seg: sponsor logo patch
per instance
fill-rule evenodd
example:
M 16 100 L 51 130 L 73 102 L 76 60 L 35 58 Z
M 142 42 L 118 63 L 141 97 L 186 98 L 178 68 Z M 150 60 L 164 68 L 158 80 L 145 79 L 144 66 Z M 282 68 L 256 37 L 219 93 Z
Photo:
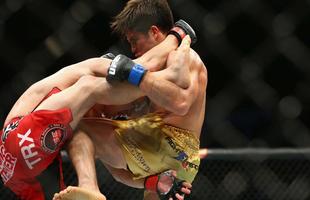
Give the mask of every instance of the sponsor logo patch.
M 2 142 L 5 143 L 6 139 L 7 139 L 9 134 L 10 134 L 10 132 L 14 130 L 18 127 L 19 123 L 20 120 L 18 120 L 9 124 L 3 129 L 3 133 L 1 137 Z
M 18 159 L 14 157 L 9 153 L 7 153 L 5 148 L 4 145 L 1 145 L 0 148 L 0 174 L 3 181 L 5 183 L 10 180 L 13 175 L 14 175 L 14 171 L 17 160 Z
M 189 169 L 193 169 L 198 170 L 199 168 L 199 166 L 195 164 L 188 161 L 188 156 L 184 151 L 180 149 L 171 137 L 165 137 L 166 140 L 170 146 L 178 155 L 175 157 L 173 158 L 179 161 L 181 161 L 182 165 L 183 168 L 188 170 Z
M 174 158 L 177 160 L 182 161 L 186 161 L 188 159 L 188 155 L 183 151 L 179 152 L 177 157 Z
M 185 169 L 194 169 L 198 171 L 199 167 L 199 166 L 193 163 L 187 161 L 183 161 L 185 162 L 182 162 L 182 167 Z
M 53 124 L 49 126 L 41 136 L 41 142 L 43 149 L 47 152 L 52 153 L 56 151 L 61 145 L 64 142 L 64 138 L 66 138 L 66 131 L 65 127 L 61 124 Z

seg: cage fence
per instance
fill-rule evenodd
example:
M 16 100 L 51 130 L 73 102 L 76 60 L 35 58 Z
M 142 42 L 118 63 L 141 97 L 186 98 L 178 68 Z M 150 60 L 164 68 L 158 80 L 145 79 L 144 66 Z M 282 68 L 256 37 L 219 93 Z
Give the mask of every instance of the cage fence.
M 243 149 L 209 149 L 207 158 L 201 161 L 199 172 L 194 180 L 192 194 L 186 199 L 199 200 L 203 199 L 222 200 L 308 200 L 310 197 L 310 148 L 298 149 L 267 149 L 245 148 Z M 106 195 L 107 199 L 115 200 L 122 199 L 134 200 L 143 199 L 143 190 L 129 187 L 115 181 L 99 160 L 96 160 L 96 167 L 98 182 L 101 192 Z M 63 164 L 64 178 L 67 185 L 77 185 L 77 176 L 69 160 L 66 158 Z M 0 188 L 0 199 L 16 199 L 13 193 L 2 185 Z

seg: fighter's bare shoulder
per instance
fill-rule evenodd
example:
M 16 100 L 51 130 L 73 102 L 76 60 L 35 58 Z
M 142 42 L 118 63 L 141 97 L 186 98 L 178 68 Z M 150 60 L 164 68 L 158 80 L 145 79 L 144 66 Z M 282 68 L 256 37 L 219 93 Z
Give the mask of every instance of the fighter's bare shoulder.
M 205 65 L 201 58 L 197 52 L 191 48 L 190 51 L 190 57 L 192 64 L 192 66 L 199 70 L 200 71 L 201 71 L 207 75 L 207 70 Z

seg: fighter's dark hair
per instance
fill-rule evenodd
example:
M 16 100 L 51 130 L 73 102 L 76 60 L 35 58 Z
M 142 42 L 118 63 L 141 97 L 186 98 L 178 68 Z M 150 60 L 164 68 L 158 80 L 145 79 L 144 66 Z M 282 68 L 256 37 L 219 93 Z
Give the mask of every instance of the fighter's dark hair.
M 124 8 L 114 19 L 111 24 L 111 29 L 112 27 L 113 32 L 117 33 L 121 36 L 125 38 L 127 31 L 135 31 L 145 33 L 147 33 L 152 25 L 156 25 L 162 32 L 167 33 L 172 27 L 174 22 L 172 13 L 167 0 L 129 0 Z

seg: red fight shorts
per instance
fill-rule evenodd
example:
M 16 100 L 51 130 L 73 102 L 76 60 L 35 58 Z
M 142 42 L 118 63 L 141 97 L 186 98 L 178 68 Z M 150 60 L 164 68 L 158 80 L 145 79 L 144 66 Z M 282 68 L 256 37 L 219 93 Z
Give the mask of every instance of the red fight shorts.
M 0 150 L 0 171 L 2 182 L 14 192 L 20 199 L 45 200 L 44 196 L 43 187 L 40 183 L 38 176 L 44 172 L 53 161 L 59 159 L 59 153 L 65 142 L 72 137 L 72 130 L 69 124 L 72 120 L 71 110 L 66 108 L 65 109 L 53 110 L 41 110 L 35 111 L 25 116 L 12 119 L 10 123 L 6 125 L 1 133 Z

